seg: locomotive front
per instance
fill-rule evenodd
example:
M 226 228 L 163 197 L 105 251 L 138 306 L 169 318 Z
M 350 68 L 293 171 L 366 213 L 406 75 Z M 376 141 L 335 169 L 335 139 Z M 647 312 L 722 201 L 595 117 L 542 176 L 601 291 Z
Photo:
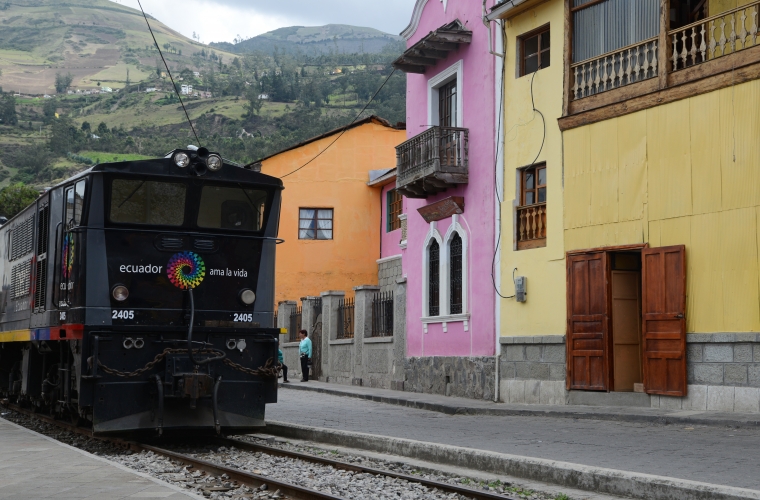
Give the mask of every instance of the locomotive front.
M 67 373 L 50 381 L 43 363 L 42 384 L 56 385 L 54 397 L 67 411 L 91 421 L 95 433 L 104 433 L 154 429 L 160 434 L 170 429 L 242 432 L 264 425 L 265 404 L 276 402 L 278 330 L 273 328 L 274 270 L 282 181 L 223 161 L 220 155 L 201 150 L 177 150 L 163 159 L 97 165 L 62 190 L 62 198 L 75 200 L 64 204 L 60 223 L 49 222 L 51 236 L 60 241 L 52 276 L 47 281 L 52 290 L 49 339 L 33 339 L 29 366 L 42 364 L 45 348 L 55 352 L 54 340 L 68 343 L 71 349 L 59 349 L 58 367 Z

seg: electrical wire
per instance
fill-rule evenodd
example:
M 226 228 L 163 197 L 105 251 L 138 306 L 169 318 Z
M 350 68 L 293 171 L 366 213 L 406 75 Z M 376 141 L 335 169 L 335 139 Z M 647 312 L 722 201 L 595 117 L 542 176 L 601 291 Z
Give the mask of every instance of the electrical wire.
M 150 25 L 146 14 L 141 4 L 140 0 L 137 1 L 145 20 L 156 47 L 158 50 L 166 69 L 172 84 L 173 89 L 178 98 L 186 116 L 188 122 L 195 137 L 199 147 L 201 147 L 201 143 L 191 120 L 180 95 L 177 89 L 170 70 Z
M 326 151 L 342 137 L 353 123 L 356 122 L 376 97 L 397 70 L 394 68 L 382 84 L 363 108 L 351 122 L 345 126 L 341 132 L 326 148 L 302 165 L 294 170 L 280 177 L 281 179 L 291 175 L 302 169 L 314 161 Z
M 507 296 L 502 295 L 496 284 L 495 275 L 495 264 L 501 242 L 502 225 L 501 220 L 501 208 L 502 200 L 499 195 L 497 168 L 499 168 L 498 163 L 499 141 L 497 141 L 494 173 L 495 177 L 495 187 L 496 197 L 499 204 L 498 216 L 498 227 L 497 240 L 492 265 L 491 276 L 494 289 L 499 297 L 506 299 L 514 298 L 517 295 Z M 531 104 L 534 115 L 537 113 L 541 116 L 543 125 L 543 135 L 541 145 L 537 154 L 531 165 L 536 163 L 544 147 L 546 136 L 546 121 L 542 112 L 535 107 L 533 84 L 536 74 L 541 68 L 540 64 L 533 74 L 530 82 Z M 500 98 L 499 113 L 499 118 L 497 132 L 501 129 L 501 124 L 503 104 L 504 99 L 503 84 L 505 80 L 506 68 L 506 64 L 503 64 L 502 79 L 502 90 Z M 517 268 L 513 269 L 513 284 L 514 282 L 514 274 Z

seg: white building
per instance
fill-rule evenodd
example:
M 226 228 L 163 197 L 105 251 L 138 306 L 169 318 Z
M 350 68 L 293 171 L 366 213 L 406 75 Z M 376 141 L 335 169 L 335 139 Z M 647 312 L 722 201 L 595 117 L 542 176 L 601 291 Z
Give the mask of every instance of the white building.
M 108 93 L 113 92 L 112 88 L 106 86 L 102 86 L 101 88 L 101 92 L 103 92 Z
M 184 95 L 190 95 L 193 93 L 193 89 L 192 85 L 182 85 L 181 88 L 181 94 Z

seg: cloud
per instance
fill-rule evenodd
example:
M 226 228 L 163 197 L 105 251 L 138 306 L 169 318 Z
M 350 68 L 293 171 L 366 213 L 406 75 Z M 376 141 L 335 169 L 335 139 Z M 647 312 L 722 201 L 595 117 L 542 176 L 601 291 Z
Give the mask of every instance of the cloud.
M 415 0 L 385 0 L 381 2 L 371 2 L 364 0 L 292 0 L 288 1 L 264 0 L 141 0 L 146 12 L 172 28 L 189 37 L 195 32 L 200 34 L 204 43 L 215 41 L 231 41 L 238 35 L 249 38 L 278 28 L 297 25 L 304 26 L 318 26 L 326 24 L 346 24 L 373 28 L 396 35 L 408 25 Z M 112 0 L 122 4 L 139 9 L 137 0 Z

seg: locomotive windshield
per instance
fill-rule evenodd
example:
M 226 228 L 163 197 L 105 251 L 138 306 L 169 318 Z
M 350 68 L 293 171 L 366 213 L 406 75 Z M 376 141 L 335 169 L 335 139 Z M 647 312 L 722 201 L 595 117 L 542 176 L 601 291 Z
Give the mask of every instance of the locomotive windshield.
M 186 185 L 182 183 L 140 180 L 136 179 L 114 179 L 112 183 L 111 196 L 110 221 L 120 223 L 176 226 L 181 226 L 184 221 L 186 190 Z
M 266 191 L 235 186 L 211 186 L 203 186 L 197 222 L 197 226 L 205 228 L 242 230 L 249 231 L 258 231 L 262 229 L 264 221 L 264 212 L 268 195 Z

